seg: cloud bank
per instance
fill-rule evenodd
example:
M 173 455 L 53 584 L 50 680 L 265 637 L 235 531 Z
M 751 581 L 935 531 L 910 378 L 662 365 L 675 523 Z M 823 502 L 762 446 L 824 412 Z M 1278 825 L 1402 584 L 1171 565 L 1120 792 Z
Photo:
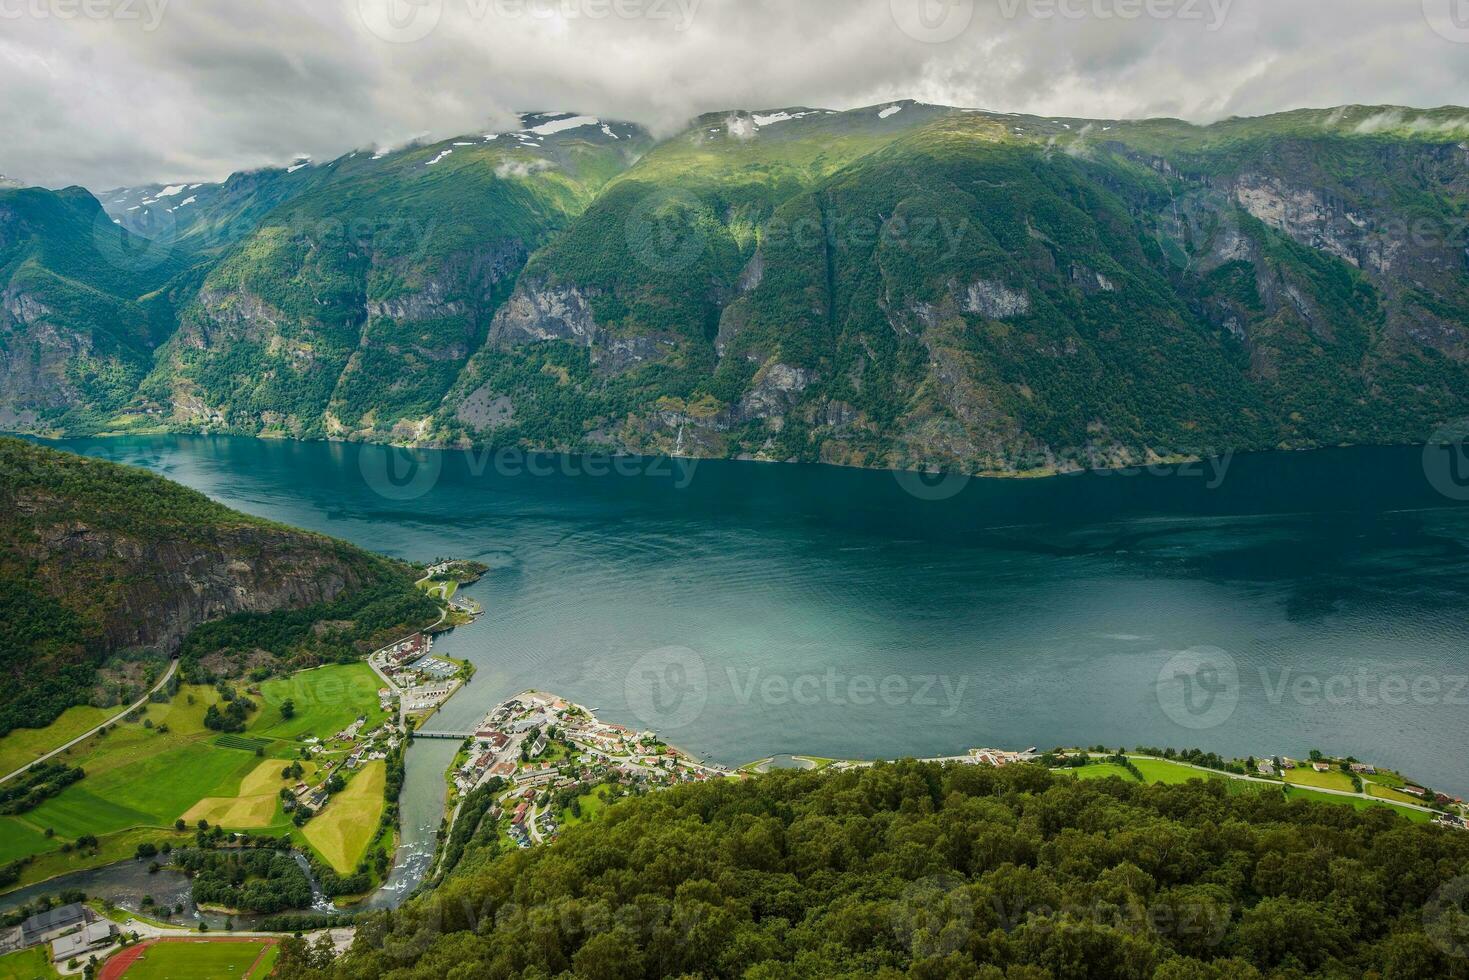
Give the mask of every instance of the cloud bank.
M 106 187 L 143 182 L 218 179 L 233 170 L 283 163 L 305 154 L 325 160 L 352 149 L 512 126 L 514 110 L 574 110 L 636 121 L 668 134 L 702 111 L 804 105 L 844 109 L 899 98 L 1008 111 L 1111 118 L 1168 115 L 1200 121 L 1300 107 L 1358 103 L 1430 107 L 1462 100 L 1469 89 L 1469 27 L 1448 16 L 1450 0 L 638 0 L 58 0 L 0 0 L 0 171 L 28 183 Z

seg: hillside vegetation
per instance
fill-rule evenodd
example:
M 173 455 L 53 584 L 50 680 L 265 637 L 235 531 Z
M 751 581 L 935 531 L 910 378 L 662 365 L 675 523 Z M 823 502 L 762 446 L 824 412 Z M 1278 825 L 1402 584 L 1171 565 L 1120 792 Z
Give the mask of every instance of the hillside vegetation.
M 1440 424 L 1469 414 L 1469 177 L 1464 110 L 1356 106 L 1192 125 L 1176 120 L 1092 120 L 1018 116 L 902 102 L 840 112 L 802 107 L 710 114 L 660 142 L 636 127 L 562 113 L 525 116 L 521 128 L 232 178 L 224 184 L 108 192 L 114 219 L 139 232 L 151 227 L 133 208 L 168 206 L 179 237 L 155 272 L 149 326 L 110 388 L 81 352 L 86 316 L 37 318 L 24 280 L 7 295 L 14 313 L 5 362 L 16 375 L 27 343 L 55 350 L 41 361 L 83 380 L 48 401 L 33 384 L 0 399 L 0 425 L 31 431 L 207 431 L 374 440 L 423 445 L 507 444 L 565 450 L 607 449 L 1018 473 L 1047 472 L 1235 450 L 1426 441 Z M 137 302 L 143 286 L 133 281 L 98 286 L 120 303 Z M 81 229 L 58 219 L 37 234 L 70 243 Z M 0 196 L 0 214 L 18 207 L 23 191 Z
M 1388 813 L 1284 800 L 1278 792 L 1231 794 L 1219 783 L 1146 786 L 1117 779 L 1077 780 L 1030 766 L 988 767 L 906 762 L 838 773 L 783 773 L 683 787 L 607 807 L 590 823 L 569 828 L 556 844 L 507 854 L 471 853 L 434 893 L 360 923 L 352 950 L 333 960 L 288 941 L 280 965 L 282 979 L 477 977 L 888 977 L 1060 978 L 1463 977 L 1464 917 L 1455 900 L 1469 861 L 1469 834 L 1408 823 Z
M 265 666 L 268 670 L 359 657 L 374 638 L 433 622 L 438 608 L 413 586 L 410 568 L 335 540 L 244 515 L 147 471 L 60 452 L 16 439 L 0 438 L 0 618 L 7 626 L 0 640 L 0 670 L 7 682 L 0 694 L 0 736 L 17 727 L 44 727 L 69 706 L 88 703 L 114 704 L 140 696 L 161 672 L 164 656 L 182 652 L 185 674 L 207 679 Z

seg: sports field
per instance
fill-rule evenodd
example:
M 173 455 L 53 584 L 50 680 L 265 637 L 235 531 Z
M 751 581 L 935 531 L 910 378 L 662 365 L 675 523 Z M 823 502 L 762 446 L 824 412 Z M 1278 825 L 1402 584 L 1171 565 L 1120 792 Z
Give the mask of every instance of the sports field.
M 302 832 L 309 843 L 341 874 L 352 873 L 377 829 L 384 806 L 384 792 L 386 780 L 386 765 L 382 760 L 370 761 L 350 780 L 345 789 L 334 795 L 323 810 L 306 824 Z
M 120 977 L 135 980 L 254 980 L 269 975 L 278 954 L 278 946 L 274 940 L 217 938 L 211 939 L 180 938 L 157 941 L 119 953 L 105 964 L 100 974 L 102 980 L 115 980 Z

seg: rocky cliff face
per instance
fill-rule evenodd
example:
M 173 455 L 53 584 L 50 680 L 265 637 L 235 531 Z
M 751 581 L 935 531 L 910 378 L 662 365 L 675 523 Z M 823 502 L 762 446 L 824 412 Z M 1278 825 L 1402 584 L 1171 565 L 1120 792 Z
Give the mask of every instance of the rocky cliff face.
M 142 647 L 173 653 L 194 626 L 237 613 L 299 609 L 333 599 L 363 585 L 371 569 L 324 546 L 320 538 L 281 529 L 244 526 L 217 529 L 187 542 L 169 539 L 155 540 L 77 521 L 37 527 L 33 543 L 19 552 L 47 570 L 57 602 L 68 602 L 77 586 L 102 589 L 107 601 L 99 613 L 98 649 L 103 652 Z M 110 586 L 98 581 L 101 568 L 120 573 Z M 18 514 L 28 516 L 37 509 L 26 499 L 17 500 Z

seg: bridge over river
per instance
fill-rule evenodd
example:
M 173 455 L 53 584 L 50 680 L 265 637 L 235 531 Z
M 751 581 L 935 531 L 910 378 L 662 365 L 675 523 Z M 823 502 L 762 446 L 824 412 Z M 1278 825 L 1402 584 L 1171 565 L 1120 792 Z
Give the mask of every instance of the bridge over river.
M 461 741 L 473 737 L 475 733 L 470 731 L 419 730 L 413 732 L 413 738 L 429 738 Z

